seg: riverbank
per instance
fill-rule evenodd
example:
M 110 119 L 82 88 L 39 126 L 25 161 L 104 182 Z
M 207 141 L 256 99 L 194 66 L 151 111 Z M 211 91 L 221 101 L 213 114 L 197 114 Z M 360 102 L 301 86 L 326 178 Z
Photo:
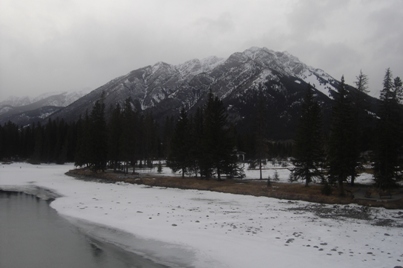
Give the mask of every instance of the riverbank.
M 48 189 L 59 195 L 50 205 L 60 214 L 87 231 L 104 234 L 104 239 L 126 248 L 130 248 L 152 259 L 168 262 L 170 267 L 285 267 L 304 266 L 312 268 L 327 267 L 331 268 L 342 267 L 394 267 L 403 265 L 403 256 L 401 252 L 401 242 L 403 238 L 403 211 L 361 206 L 353 204 L 344 205 L 332 204 L 318 204 L 300 201 L 196 190 L 190 190 L 135 184 L 124 182 L 102 183 L 91 180 L 79 180 L 65 175 L 73 166 L 42 165 L 37 166 L 21 163 L 0 166 L 0 188 L 16 189 L 31 186 Z
M 271 182 L 270 186 L 267 185 L 267 180 L 223 180 L 219 181 L 214 179 L 206 180 L 193 177 L 187 177 L 183 178 L 175 176 L 170 176 L 154 174 L 126 174 L 109 171 L 103 172 L 94 172 L 88 169 L 72 169 L 65 174 L 67 175 L 86 180 L 97 180 L 114 183 L 119 182 L 151 186 L 209 191 L 234 194 L 249 195 L 259 197 L 270 197 L 280 199 L 306 201 L 321 204 L 355 204 L 372 207 L 383 207 L 389 209 L 403 209 L 403 188 L 394 189 L 390 191 L 390 195 L 385 198 L 380 196 L 378 190 L 369 185 L 357 184 L 353 187 L 348 184 L 345 185 L 346 196 L 339 196 L 337 188 L 333 187 L 331 194 L 327 195 L 322 194 L 322 185 L 312 183 L 307 187 L 300 183 L 276 182 Z

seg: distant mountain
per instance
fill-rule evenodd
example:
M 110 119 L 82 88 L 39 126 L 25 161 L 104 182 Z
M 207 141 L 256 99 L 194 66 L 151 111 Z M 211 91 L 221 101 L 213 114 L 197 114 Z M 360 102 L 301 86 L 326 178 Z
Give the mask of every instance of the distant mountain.
M 330 112 L 333 94 L 340 82 L 322 70 L 311 67 L 303 63 L 296 57 L 286 52 L 277 52 L 264 48 L 253 47 L 242 52 L 236 52 L 226 59 L 211 57 L 202 60 L 194 59 L 178 65 L 173 65 L 161 62 L 132 71 L 125 75 L 116 78 L 96 89 L 67 106 L 54 112 L 50 118 L 63 118 L 68 121 L 75 121 L 87 111 L 91 111 L 93 104 L 104 94 L 104 101 L 107 108 L 123 102 L 130 97 L 134 107 L 139 110 L 152 112 L 157 120 L 163 120 L 166 116 L 177 115 L 181 107 L 185 107 L 191 113 L 204 104 L 209 89 L 224 102 L 232 122 L 237 125 L 240 130 L 250 130 L 254 121 L 254 114 L 259 88 L 264 87 L 264 99 L 269 122 L 272 127 L 267 136 L 275 139 L 292 137 L 299 114 L 300 105 L 308 83 L 313 86 L 320 101 L 326 118 Z M 363 93 L 361 97 L 369 103 L 373 103 L 377 100 Z M 353 91 L 357 89 L 349 87 Z
M 41 121 L 60 109 L 69 105 L 89 92 L 89 90 L 82 90 L 73 92 L 49 93 L 43 94 L 33 98 L 25 97 L 11 97 L 4 101 L 0 102 L 0 125 L 10 120 L 11 121 L 20 125 L 25 125 L 37 121 Z
M 31 103 L 31 99 L 30 98 L 26 96 L 20 97 L 14 96 L 10 96 L 9 98 L 0 102 L 0 107 L 9 106 L 14 107 L 27 105 Z

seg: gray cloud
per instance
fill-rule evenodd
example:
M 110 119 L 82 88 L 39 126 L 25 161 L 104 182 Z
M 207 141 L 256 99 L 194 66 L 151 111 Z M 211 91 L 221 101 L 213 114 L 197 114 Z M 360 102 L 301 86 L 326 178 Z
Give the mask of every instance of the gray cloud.
M 208 18 L 200 18 L 200 19 L 196 21 L 195 25 L 201 27 L 204 33 L 205 34 L 210 35 L 211 33 L 226 34 L 226 33 L 231 31 L 234 27 L 234 23 L 232 19 L 231 14 L 227 13 L 222 13 L 220 16 L 214 19 Z
M 184 0 L 141 0 L 137 1 L 123 0 L 110 1 L 48 0 L 28 1 L 3 0 L 0 15 L 0 99 L 12 95 L 34 94 L 58 90 L 74 90 L 88 87 L 95 88 L 116 77 L 135 69 L 161 61 L 177 64 L 193 58 L 201 58 L 213 55 L 225 57 L 253 46 L 259 46 L 281 51 L 287 50 L 309 65 L 323 69 L 336 78 L 344 74 L 347 82 L 352 84 L 360 69 L 369 75 L 371 93 L 377 97 L 385 69 L 390 66 L 394 74 L 402 76 L 403 18 L 403 1 L 347 0 L 340 1 L 290 0 L 285 1 L 251 0 L 190 1 Z

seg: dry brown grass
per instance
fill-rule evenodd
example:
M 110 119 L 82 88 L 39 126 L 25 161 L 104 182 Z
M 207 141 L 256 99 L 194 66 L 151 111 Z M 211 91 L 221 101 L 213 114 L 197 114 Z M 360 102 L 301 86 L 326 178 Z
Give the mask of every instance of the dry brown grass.
M 193 189 L 246 195 L 271 197 L 280 199 L 295 200 L 299 200 L 318 203 L 335 204 L 343 204 L 356 203 L 361 205 L 383 207 L 396 209 L 403 208 L 403 198 L 399 200 L 382 202 L 370 200 L 355 200 L 352 195 L 361 186 L 351 187 L 346 184 L 346 196 L 342 197 L 338 195 L 338 189 L 334 188 L 331 195 L 323 195 L 321 192 L 322 186 L 313 184 L 306 188 L 303 184 L 293 183 L 272 183 L 271 187 L 267 187 L 266 181 L 252 180 L 248 181 L 236 180 L 223 180 L 219 181 L 214 179 L 209 180 L 191 177 L 182 178 L 178 177 L 152 176 L 125 175 L 121 173 L 106 172 L 100 173 L 95 173 L 86 169 L 74 169 L 65 174 L 84 179 L 99 179 L 106 182 L 115 182 L 120 181 L 128 183 L 139 184 L 162 187 L 185 189 Z

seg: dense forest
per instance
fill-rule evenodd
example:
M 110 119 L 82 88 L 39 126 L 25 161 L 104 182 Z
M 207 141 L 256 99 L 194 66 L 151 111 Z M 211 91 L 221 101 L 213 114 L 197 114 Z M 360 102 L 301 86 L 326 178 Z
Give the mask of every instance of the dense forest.
M 49 119 L 46 124 L 38 123 L 21 127 L 9 122 L 0 126 L 0 158 L 4 161 L 25 160 L 31 163 L 57 163 L 74 162 L 76 166 L 84 166 L 97 171 L 103 171 L 108 168 L 125 172 L 135 172 L 136 168 L 152 167 L 154 160 L 164 160 L 175 171 L 180 171 L 182 176 L 189 175 L 209 178 L 214 176 L 219 179 L 223 176 L 241 176 L 242 172 L 237 166 L 237 154 L 242 153 L 251 166 L 260 166 L 263 159 L 292 157 L 295 168 L 292 173 L 292 180 L 304 180 L 306 185 L 313 181 L 339 184 L 340 194 L 343 195 L 343 184 L 348 178 L 352 185 L 363 163 L 369 161 L 373 163 L 375 182 L 381 188 L 393 187 L 400 178 L 401 170 L 403 133 L 402 124 L 403 117 L 401 102 L 403 98 L 402 80 L 398 77 L 393 78 L 389 68 L 385 75 L 377 116 L 367 113 L 366 105 L 354 92 L 346 90 L 343 77 L 334 99 L 329 127 L 325 129 L 321 108 L 310 85 L 306 91 L 306 95 L 301 106 L 299 123 L 295 131 L 294 139 L 285 141 L 273 141 L 266 138 L 269 131 L 277 126 L 268 124 L 265 106 L 259 97 L 264 87 L 256 91 L 257 101 L 255 106 L 253 127 L 246 133 L 239 134 L 236 127 L 229 120 L 223 103 L 210 91 L 205 105 L 191 115 L 183 108 L 177 117 L 166 117 L 164 123 L 157 123 L 152 114 L 134 108 L 129 98 L 122 108 L 119 104 L 105 108 L 102 97 L 95 103 L 91 111 L 87 111 L 78 121 L 69 123 L 59 119 L 53 120 Z M 366 92 L 368 77 L 361 72 L 357 77 L 356 86 L 359 92 Z M 110 116 L 105 117 L 107 108 Z

